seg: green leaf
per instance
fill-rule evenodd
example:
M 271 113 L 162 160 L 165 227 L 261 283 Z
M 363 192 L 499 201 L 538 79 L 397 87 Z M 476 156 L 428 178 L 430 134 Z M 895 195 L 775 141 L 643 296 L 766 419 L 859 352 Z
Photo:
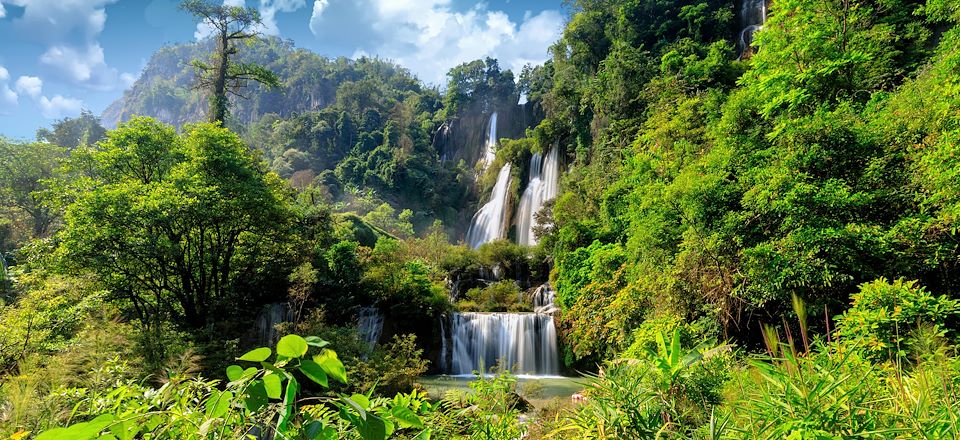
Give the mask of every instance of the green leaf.
M 244 374 L 243 368 L 237 365 L 231 365 L 226 368 L 226 374 L 228 379 L 232 382 L 240 379 Z
M 325 387 L 329 386 L 327 375 L 319 364 L 311 360 L 302 360 L 299 370 L 306 376 L 315 382 Z
M 423 424 L 419 417 L 411 410 L 409 408 L 401 406 L 396 406 L 391 409 L 391 414 L 397 421 L 401 428 L 423 428 Z
M 327 347 L 330 343 L 316 336 L 306 336 L 305 339 L 308 345 L 319 348 Z
M 342 363 L 338 358 L 336 353 L 331 350 L 326 350 L 322 353 L 314 357 L 314 361 L 321 366 L 327 375 L 340 382 L 346 385 L 347 379 L 345 369 Z
M 138 425 L 128 420 L 126 420 L 109 426 L 110 432 L 119 440 L 132 440 L 136 436 L 140 429 Z
M 358 404 L 362 409 L 366 410 L 370 407 L 370 402 L 368 397 L 362 394 L 354 394 L 348 399 Z
M 34 440 L 86 440 L 93 439 L 99 436 L 100 432 L 102 431 L 116 419 L 112 414 L 105 414 L 97 417 L 91 421 L 80 423 L 64 428 L 53 429 L 40 434 Z
M 299 358 L 305 355 L 308 349 L 308 345 L 306 340 L 300 336 L 290 334 L 292 335 L 287 335 L 280 339 L 277 345 L 277 354 L 283 356 L 290 358 Z
M 256 380 L 246 389 L 245 405 L 248 410 L 253 412 L 257 411 L 267 405 L 269 401 L 265 387 L 262 380 Z
M 383 419 L 372 414 L 368 414 L 367 419 L 361 419 L 356 425 L 361 438 L 365 440 L 384 440 L 387 436 L 387 429 Z
M 263 381 L 267 396 L 272 399 L 280 399 L 281 395 L 282 387 L 282 380 L 278 375 L 274 374 L 268 374 L 263 377 Z
M 237 359 L 242 361 L 259 362 L 265 361 L 270 356 L 272 352 L 270 348 L 265 347 L 261 347 L 250 351 L 245 354 Z
M 210 418 L 219 418 L 226 414 L 229 409 L 229 406 L 233 398 L 233 393 L 229 391 L 220 392 L 216 390 L 213 390 L 205 403 L 206 415 Z

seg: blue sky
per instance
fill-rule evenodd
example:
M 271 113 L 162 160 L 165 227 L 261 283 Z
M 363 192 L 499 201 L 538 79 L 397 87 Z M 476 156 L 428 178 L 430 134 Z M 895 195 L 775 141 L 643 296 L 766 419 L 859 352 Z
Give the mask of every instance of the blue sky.
M 203 36 L 205 30 L 177 8 L 179 0 L 0 0 L 0 136 L 17 139 L 32 139 L 37 128 L 49 125 L 53 120 L 77 115 L 84 108 L 98 114 L 134 82 L 152 53 L 161 46 L 192 41 Z M 226 3 L 260 8 L 264 24 L 260 32 L 293 40 L 296 45 L 327 56 L 379 55 L 405 65 L 427 83 L 443 84 L 445 71 L 459 63 L 488 56 L 500 59 L 501 66 L 518 70 L 523 64 L 544 62 L 549 44 L 557 39 L 567 16 L 559 0 L 490 0 L 483 2 L 456 0 L 216 0 Z

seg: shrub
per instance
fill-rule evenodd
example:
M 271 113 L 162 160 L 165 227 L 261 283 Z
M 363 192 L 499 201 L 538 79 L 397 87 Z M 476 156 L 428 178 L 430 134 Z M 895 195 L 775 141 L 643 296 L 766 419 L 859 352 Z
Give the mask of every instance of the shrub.
M 527 312 L 531 311 L 530 304 L 522 300 L 522 292 L 515 282 L 511 281 L 501 281 L 489 285 L 483 288 L 478 288 L 470 289 L 466 294 L 467 300 L 458 302 L 457 305 L 460 310 L 465 311 L 492 312 Z
M 950 299 L 945 296 L 935 296 L 913 281 L 905 281 L 901 279 L 891 282 L 882 278 L 861 285 L 859 292 L 852 296 L 853 303 L 851 308 L 837 319 L 837 339 L 849 347 L 863 351 L 868 358 L 878 360 L 907 357 L 909 348 L 905 341 L 912 330 L 925 323 L 933 326 L 937 329 L 943 329 L 948 320 L 960 314 L 960 301 Z

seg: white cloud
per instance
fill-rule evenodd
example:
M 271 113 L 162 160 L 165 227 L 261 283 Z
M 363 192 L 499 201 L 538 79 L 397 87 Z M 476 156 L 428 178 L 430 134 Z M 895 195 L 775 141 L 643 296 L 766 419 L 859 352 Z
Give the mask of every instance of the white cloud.
M 0 19 L 4 18 L 6 14 L 6 13 L 5 9 L 2 3 L 0 3 Z
M 50 119 L 58 119 L 66 117 L 74 117 L 80 114 L 82 103 L 79 99 L 67 98 L 60 95 L 55 95 L 52 99 L 48 99 L 46 96 L 42 96 L 39 101 L 41 112 L 44 117 Z
M 41 55 L 40 60 L 41 64 L 50 67 L 51 73 L 75 84 L 99 91 L 107 91 L 125 88 L 129 85 L 117 69 L 108 66 L 105 61 L 103 48 L 99 44 L 95 43 L 84 47 L 75 47 L 71 45 L 54 45 Z
M 102 32 L 106 19 L 105 7 L 119 0 L 3 0 L 4 3 L 24 7 L 23 15 L 13 23 L 22 31 L 23 38 L 43 43 L 58 43 L 78 36 L 86 40 L 93 40 Z
M 260 0 L 258 10 L 261 16 L 261 25 L 257 27 L 256 31 L 266 35 L 279 36 L 280 32 L 276 22 L 276 16 L 277 12 L 290 13 L 302 8 L 306 5 L 306 0 Z M 204 40 L 212 35 L 214 29 L 208 24 L 204 22 L 197 23 L 194 35 L 196 40 Z M 223 0 L 223 6 L 242 7 L 246 6 L 245 0 Z
M 277 12 L 281 12 L 288 13 L 293 12 L 304 7 L 306 3 L 305 0 L 261 0 L 259 9 L 263 25 L 261 31 L 268 35 L 279 36 L 280 32 L 275 20 L 275 16 Z
M 337 20 L 354 20 L 358 25 L 369 28 L 356 30 L 372 34 L 367 40 L 374 44 L 355 48 L 356 53 L 367 52 L 391 59 L 409 68 L 424 81 L 436 84 L 446 83 L 445 73 L 451 68 L 461 63 L 487 57 L 497 58 L 502 68 L 510 69 L 517 73 L 526 63 L 539 64 L 548 59 L 548 46 L 559 37 L 564 21 L 562 14 L 555 10 L 545 10 L 535 15 L 528 13 L 518 22 L 514 22 L 503 11 L 489 10 L 484 2 L 466 11 L 453 11 L 450 0 L 357 0 L 356 10 L 368 12 L 366 17 L 337 17 L 345 7 L 336 12 L 330 3 L 343 0 L 315 0 L 309 29 L 320 39 L 335 37 Z
M 102 47 L 97 40 L 105 25 L 107 18 L 105 7 L 119 0 L 1 0 L 5 3 L 24 7 L 22 16 L 14 20 L 14 27 L 18 29 L 24 39 L 34 41 L 47 46 L 47 50 L 40 56 L 40 62 L 49 69 L 51 73 L 75 85 L 99 91 L 117 90 L 125 86 L 118 71 L 106 64 Z
M 323 13 L 329 4 L 329 0 L 315 0 L 313 6 L 309 27 L 314 34 L 318 34 L 320 32 L 318 28 L 319 28 Z
M 39 77 L 27 76 L 20 76 L 15 83 L 15 86 L 17 93 L 27 95 L 35 99 L 39 97 L 42 92 L 43 81 Z
M 0 114 L 10 114 L 14 108 L 18 107 L 18 95 L 11 89 L 7 83 L 10 77 L 9 72 L 2 66 L 0 66 Z

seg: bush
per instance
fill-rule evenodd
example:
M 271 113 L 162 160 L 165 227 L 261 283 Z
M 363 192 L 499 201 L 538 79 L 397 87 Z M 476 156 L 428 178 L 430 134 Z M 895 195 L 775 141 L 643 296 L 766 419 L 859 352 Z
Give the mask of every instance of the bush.
M 461 311 L 480 312 L 528 312 L 532 310 L 529 303 L 522 299 L 523 293 L 514 281 L 501 281 L 489 285 L 483 288 L 478 288 L 470 289 L 466 294 L 467 300 L 458 302 L 457 305 Z
M 903 358 L 909 355 L 909 348 L 905 341 L 913 329 L 918 329 L 923 322 L 937 329 L 944 330 L 946 322 L 960 314 L 960 301 L 950 299 L 945 296 L 935 296 L 913 281 L 897 280 L 891 283 L 881 278 L 872 282 L 862 284 L 858 293 L 852 296 L 853 304 L 837 321 L 837 339 L 852 349 L 862 350 L 867 357 L 876 360 Z

